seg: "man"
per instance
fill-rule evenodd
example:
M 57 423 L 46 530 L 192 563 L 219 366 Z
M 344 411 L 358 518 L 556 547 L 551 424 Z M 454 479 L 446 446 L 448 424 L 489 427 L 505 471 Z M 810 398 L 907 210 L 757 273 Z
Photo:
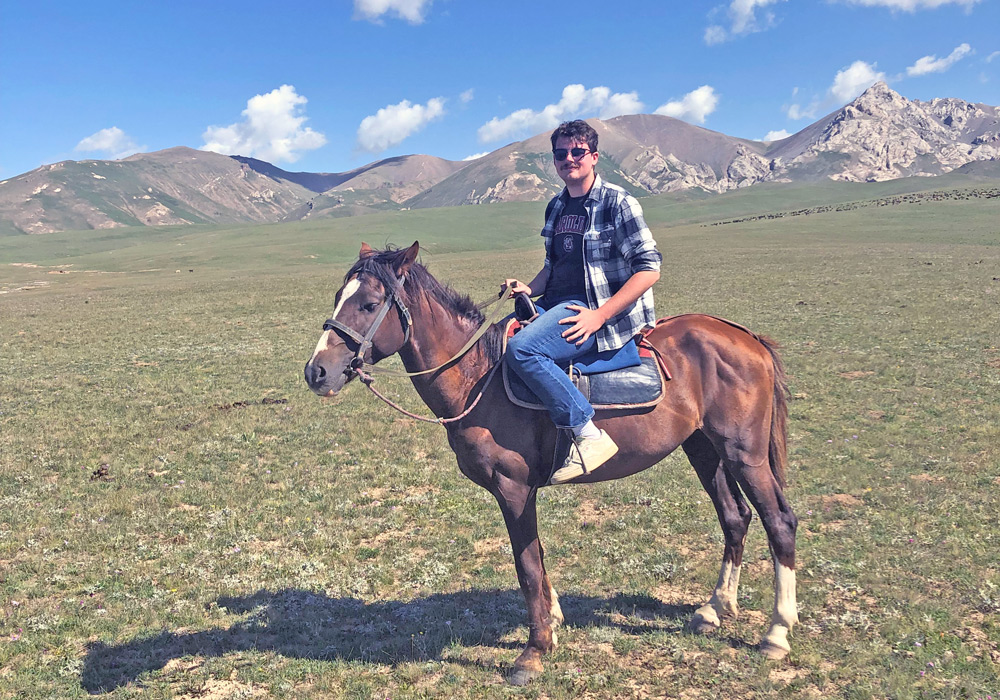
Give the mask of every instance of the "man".
M 567 187 L 547 205 L 543 232 L 546 254 L 544 266 L 528 284 L 508 278 L 502 287 L 540 297 L 539 304 L 546 311 L 509 341 L 507 362 L 547 408 L 557 428 L 571 429 L 576 447 L 552 477 L 552 483 L 563 483 L 598 468 L 619 450 L 613 439 L 593 424 L 594 410 L 560 366 L 594 351 L 611 351 L 621 348 L 655 320 L 651 287 L 659 278 L 660 257 L 637 200 L 621 188 L 604 182 L 594 170 L 598 160 L 598 134 L 583 120 L 562 123 L 551 135 L 555 169 Z

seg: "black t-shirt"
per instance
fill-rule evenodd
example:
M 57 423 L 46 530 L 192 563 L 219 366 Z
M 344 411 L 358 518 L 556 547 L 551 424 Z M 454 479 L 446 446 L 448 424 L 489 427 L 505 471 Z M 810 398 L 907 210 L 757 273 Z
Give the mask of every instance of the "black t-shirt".
M 546 290 L 540 302 L 544 308 L 550 308 L 556 304 L 571 299 L 586 301 L 585 268 L 583 253 L 583 234 L 589 229 L 589 215 L 584 203 L 586 199 L 586 195 L 576 198 L 567 198 L 565 207 L 556 223 L 550 251 L 552 267 Z

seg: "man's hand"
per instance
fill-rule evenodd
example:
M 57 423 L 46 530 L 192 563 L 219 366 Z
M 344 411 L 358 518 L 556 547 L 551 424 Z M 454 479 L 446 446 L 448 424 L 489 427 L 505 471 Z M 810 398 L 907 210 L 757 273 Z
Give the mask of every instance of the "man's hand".
M 513 278 L 509 278 L 501 285 L 500 292 L 502 295 L 509 287 L 513 287 L 513 294 L 525 293 L 531 296 L 532 292 L 531 288 L 518 280 Z
M 569 342 L 574 342 L 578 346 L 582 345 L 590 336 L 602 328 L 607 322 L 601 310 L 594 310 L 578 305 L 567 305 L 567 309 L 578 312 L 576 316 L 572 316 L 561 320 L 559 324 L 574 324 L 561 334 Z

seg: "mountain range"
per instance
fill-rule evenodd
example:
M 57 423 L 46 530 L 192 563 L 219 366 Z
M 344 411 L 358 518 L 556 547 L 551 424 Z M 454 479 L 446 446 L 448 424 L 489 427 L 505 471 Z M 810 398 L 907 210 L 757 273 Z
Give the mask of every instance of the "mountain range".
M 180 147 L 114 160 L 61 161 L 0 182 L 0 234 L 24 234 L 146 225 L 290 221 L 379 211 L 548 199 L 563 187 L 552 165 L 547 132 L 506 146 L 472 161 L 451 161 L 427 155 L 410 155 L 381 160 L 345 173 L 291 173 L 259 160 Z M 665 116 L 644 114 L 589 121 L 599 134 L 600 174 L 638 196 L 691 189 L 717 193 L 765 182 L 799 182 L 826 179 L 860 182 L 944 174 L 973 161 L 1000 160 L 1000 108 L 951 98 L 922 101 L 906 99 L 879 81 L 851 103 L 781 141 L 763 142 L 732 137 Z

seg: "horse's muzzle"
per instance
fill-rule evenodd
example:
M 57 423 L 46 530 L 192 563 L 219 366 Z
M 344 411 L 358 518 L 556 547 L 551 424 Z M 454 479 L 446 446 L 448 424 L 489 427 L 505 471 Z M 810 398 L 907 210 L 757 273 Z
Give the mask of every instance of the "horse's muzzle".
M 314 393 L 321 396 L 332 397 L 342 388 L 347 381 L 349 377 L 342 373 L 334 374 L 329 372 L 321 364 L 311 361 L 306 364 L 304 371 L 304 377 L 307 384 Z

